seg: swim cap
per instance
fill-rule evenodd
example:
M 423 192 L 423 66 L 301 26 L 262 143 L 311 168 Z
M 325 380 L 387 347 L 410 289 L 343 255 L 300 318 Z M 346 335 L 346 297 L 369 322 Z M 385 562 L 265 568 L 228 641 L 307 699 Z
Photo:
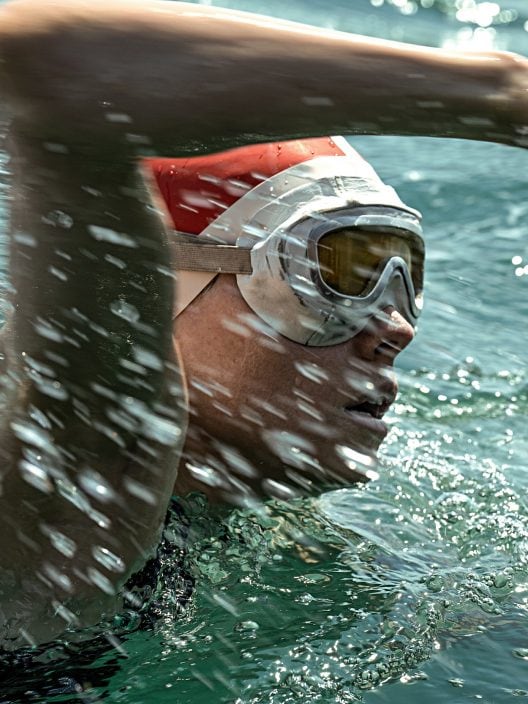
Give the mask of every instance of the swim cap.
M 143 161 L 153 175 L 175 231 L 191 235 L 199 235 L 231 206 L 247 193 L 270 178 L 298 164 L 323 156 L 346 156 L 356 158 L 363 164 L 367 163 L 348 143 L 343 137 L 319 137 L 250 145 L 212 154 L 178 158 L 148 158 Z M 174 262 L 178 275 L 176 289 L 176 316 L 215 278 L 216 273 L 179 270 L 178 262 Z
M 244 146 L 217 153 L 183 158 L 158 158 L 145 160 L 152 172 L 176 230 L 189 234 L 198 235 L 223 212 L 254 187 L 271 177 L 295 165 L 319 156 L 340 156 L 353 154 L 362 159 L 342 137 L 323 137 Z

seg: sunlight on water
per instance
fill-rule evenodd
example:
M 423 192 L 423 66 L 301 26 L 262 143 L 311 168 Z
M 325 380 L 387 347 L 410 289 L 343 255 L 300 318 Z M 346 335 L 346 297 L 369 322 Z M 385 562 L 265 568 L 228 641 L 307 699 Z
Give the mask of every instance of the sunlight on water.
M 528 28 L 528 7 L 524 0 L 504 0 L 500 2 L 490 2 L 486 0 L 355 0 L 352 8 L 348 0 L 333 0 L 331 13 L 328 9 L 328 4 L 322 0 L 311 0 L 309 10 L 302 0 L 293 0 L 286 5 L 278 0 L 263 3 L 259 0 L 196 0 L 198 4 L 213 5 L 256 12 L 298 21 L 315 23 L 322 27 L 433 46 L 441 46 L 452 49 L 467 49 L 482 50 L 505 49 L 524 53 L 526 45 Z

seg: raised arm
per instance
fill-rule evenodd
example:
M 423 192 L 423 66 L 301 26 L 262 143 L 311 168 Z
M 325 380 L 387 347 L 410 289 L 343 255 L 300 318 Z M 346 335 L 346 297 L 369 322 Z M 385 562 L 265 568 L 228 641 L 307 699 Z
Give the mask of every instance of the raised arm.
M 280 137 L 337 133 L 371 133 L 450 136 L 524 144 L 528 113 L 528 61 L 518 56 L 501 53 L 464 53 L 395 44 L 221 9 L 171 2 L 133 2 L 118 0 L 87 2 L 63 0 L 37 5 L 30 0 L 20 0 L 6 7 L 2 20 L 4 65 L 18 99 L 21 112 L 37 121 L 43 133 L 58 140 L 79 140 L 95 131 L 143 143 L 164 154 Z

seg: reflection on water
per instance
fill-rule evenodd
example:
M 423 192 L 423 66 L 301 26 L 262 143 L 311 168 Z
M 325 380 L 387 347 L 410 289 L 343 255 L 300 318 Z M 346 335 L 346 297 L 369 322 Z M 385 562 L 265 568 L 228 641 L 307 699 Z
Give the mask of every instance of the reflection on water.
M 300 22 L 306 22 L 327 28 L 430 46 L 441 46 L 451 49 L 463 49 L 484 50 L 500 49 L 526 53 L 526 34 L 528 30 L 528 6 L 524 0 L 503 0 L 499 2 L 483 0 L 353 0 L 332 0 L 331 6 L 326 0 L 291 0 L 287 3 L 276 0 L 190 0 L 196 3 L 262 13 Z

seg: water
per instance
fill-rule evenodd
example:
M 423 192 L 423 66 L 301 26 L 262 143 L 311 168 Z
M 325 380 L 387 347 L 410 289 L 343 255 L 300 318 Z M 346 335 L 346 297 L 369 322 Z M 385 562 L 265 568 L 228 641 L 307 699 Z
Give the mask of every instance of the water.
M 161 703 L 237 702 L 241 704 L 316 702 L 447 702 L 513 702 L 528 696 L 528 517 L 525 474 L 528 445 L 525 430 L 528 402 L 526 323 L 528 206 L 525 199 L 528 153 L 496 145 L 432 139 L 359 138 L 352 143 L 399 192 L 404 200 L 423 211 L 428 248 L 427 303 L 416 341 L 400 357 L 401 394 L 390 416 L 392 429 L 382 453 L 380 479 L 361 489 L 346 489 L 291 503 L 269 502 L 259 511 L 210 509 L 195 497 L 183 505 L 190 524 L 183 565 L 196 581 L 190 605 L 183 614 L 174 595 L 179 593 L 182 568 L 172 553 L 162 557 L 162 574 L 155 595 L 159 617 L 151 630 L 134 631 L 133 623 L 114 624 L 83 647 L 58 647 L 31 664 L 3 670 L 0 701 Z M 366 34 L 436 45 L 523 50 L 527 46 L 528 6 L 524 0 L 504 0 L 502 4 L 444 0 L 344 1 L 309 0 L 284 2 L 247 0 L 223 4 Z M 182 540 L 179 516 L 173 517 L 170 538 L 176 548 Z

